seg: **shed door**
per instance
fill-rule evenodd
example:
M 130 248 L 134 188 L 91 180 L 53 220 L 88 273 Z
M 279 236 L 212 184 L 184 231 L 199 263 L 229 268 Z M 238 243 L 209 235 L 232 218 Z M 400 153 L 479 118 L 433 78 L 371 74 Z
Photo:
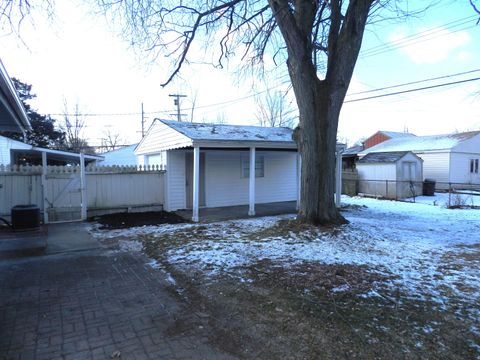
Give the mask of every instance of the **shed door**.
M 187 209 L 191 209 L 193 206 L 193 153 L 189 152 L 191 153 L 186 153 L 185 162 L 186 167 L 185 172 L 186 184 L 186 205 Z M 199 183 L 200 187 L 199 206 L 205 206 L 205 154 L 200 152 L 200 176 Z
M 416 167 L 416 163 L 414 162 L 402 162 L 402 172 L 403 180 L 408 181 L 415 181 Z

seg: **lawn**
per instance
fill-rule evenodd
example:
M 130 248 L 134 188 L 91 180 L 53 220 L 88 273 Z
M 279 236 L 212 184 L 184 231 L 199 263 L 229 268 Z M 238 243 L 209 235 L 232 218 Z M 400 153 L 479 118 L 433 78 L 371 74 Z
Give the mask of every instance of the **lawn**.
M 142 251 L 150 257 L 149 267 L 162 269 L 158 275 L 167 273 L 173 290 L 193 311 L 205 318 L 212 330 L 210 340 L 220 348 L 242 358 L 292 358 L 299 359 L 322 358 L 452 358 L 473 359 L 480 358 L 480 209 L 448 209 L 438 204 L 410 203 L 343 197 L 343 214 L 351 223 L 340 227 L 318 228 L 295 224 L 293 215 L 250 219 L 204 224 L 169 224 L 104 231 L 95 226 L 91 231 L 105 243 L 123 251 Z

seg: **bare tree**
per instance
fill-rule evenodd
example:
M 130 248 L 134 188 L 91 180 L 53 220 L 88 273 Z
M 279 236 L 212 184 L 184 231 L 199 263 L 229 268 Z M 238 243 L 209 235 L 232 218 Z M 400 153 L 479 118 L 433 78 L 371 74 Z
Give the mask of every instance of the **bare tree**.
M 295 120 L 297 116 L 297 112 L 290 101 L 287 98 L 287 94 L 280 91 L 274 91 L 268 90 L 255 98 L 256 106 L 257 106 L 256 113 L 257 120 L 260 126 L 269 127 L 293 127 Z
M 190 112 L 190 122 L 194 122 L 194 114 L 198 97 L 198 92 L 199 92 L 198 88 L 194 88 L 190 87 L 190 95 L 189 97 L 191 105 Z
M 291 0 L 233 0 L 191 1 L 187 5 L 179 1 L 161 2 L 153 0 L 125 0 L 114 2 L 103 1 L 103 6 L 117 15 L 122 12 L 126 31 L 131 35 L 134 43 L 141 44 L 154 51 L 167 53 L 175 62 L 171 73 L 163 85 L 167 85 L 179 72 L 192 55 L 190 51 L 195 40 L 199 38 L 203 41 L 210 36 L 219 39 L 219 57 L 217 65 L 222 66 L 223 62 L 236 48 L 244 46 L 244 58 L 258 64 L 267 54 L 272 54 L 276 60 L 285 59 L 299 110 L 299 125 L 293 134 L 302 157 L 301 203 L 299 213 L 299 220 L 315 224 L 340 223 L 346 222 L 334 204 L 336 139 L 339 116 L 361 46 L 364 30 L 373 5 L 381 2 L 373 0 L 341 0 L 319 1 Z
M 115 148 L 119 148 L 124 141 L 121 136 L 118 132 L 115 132 L 109 129 L 109 130 L 104 131 L 103 134 L 102 143 L 104 151 L 111 151 L 117 149 Z
M 60 128 L 65 132 L 66 136 L 66 149 L 74 152 L 95 153 L 94 149 L 88 145 L 88 141 L 83 137 L 83 133 L 85 128 L 85 121 L 83 116 L 80 111 L 78 101 L 75 105 L 73 113 L 70 113 L 67 101 L 64 98 L 64 116 L 63 123 Z
M 314 224 L 341 223 L 346 222 L 334 204 L 336 140 L 339 116 L 359 53 L 368 18 L 391 3 L 394 7 L 395 15 L 402 15 L 397 5 L 400 0 L 215 0 L 206 1 L 194 0 L 187 3 L 179 0 L 122 0 L 116 1 L 102 0 L 97 3 L 125 26 L 124 33 L 129 35 L 131 43 L 149 50 L 152 55 L 163 53 L 173 60 L 173 69 L 163 85 L 167 85 L 194 56 L 194 43 L 208 44 L 209 51 L 213 51 L 212 40 L 217 42 L 218 66 L 223 66 L 224 61 L 239 49 L 243 50 L 243 59 L 252 64 L 259 64 L 265 56 L 272 57 L 275 63 L 286 64 L 299 111 L 299 124 L 295 130 L 294 137 L 302 157 L 301 182 L 301 199 L 298 219 Z
M 215 124 L 227 124 L 228 122 L 226 114 L 223 110 L 222 112 L 218 112 L 216 116 Z

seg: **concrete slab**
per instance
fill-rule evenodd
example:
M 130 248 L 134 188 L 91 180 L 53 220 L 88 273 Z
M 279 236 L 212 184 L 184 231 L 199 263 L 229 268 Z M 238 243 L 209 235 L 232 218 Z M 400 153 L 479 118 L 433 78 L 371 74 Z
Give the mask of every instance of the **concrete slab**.
M 89 224 L 84 222 L 69 222 L 71 223 L 51 224 L 48 227 L 48 232 L 46 254 L 51 254 L 75 251 L 91 250 L 100 248 L 100 245 L 98 241 L 92 237 L 88 231 Z
M 252 217 L 248 215 L 248 205 L 242 205 L 238 206 L 219 207 L 211 208 L 201 208 L 199 214 L 200 222 L 208 223 L 209 222 L 247 218 Z M 256 212 L 255 217 L 271 216 L 285 214 L 292 214 L 296 213 L 296 201 L 291 201 L 287 202 L 280 202 L 260 204 L 256 204 L 255 208 Z M 175 212 L 186 219 L 191 220 L 192 216 L 192 210 L 180 210 Z
M 35 231 L 15 232 L 11 230 L 3 229 L 0 232 L 0 258 L 7 258 L 24 257 L 48 254 L 53 254 L 76 251 L 92 250 L 100 248 L 98 241 L 92 237 L 88 231 L 89 224 L 82 222 L 68 222 L 70 223 L 50 224 Z
M 44 254 L 47 244 L 46 240 L 48 236 L 48 228 L 42 227 L 35 230 L 18 232 L 8 229 L 2 229 L 0 232 L 0 259 L 31 256 Z

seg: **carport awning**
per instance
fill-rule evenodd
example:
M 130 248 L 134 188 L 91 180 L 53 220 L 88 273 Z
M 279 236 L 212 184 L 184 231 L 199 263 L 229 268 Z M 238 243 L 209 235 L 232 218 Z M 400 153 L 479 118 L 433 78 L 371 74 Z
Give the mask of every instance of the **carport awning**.
M 11 151 L 15 154 L 23 155 L 23 154 L 27 155 L 32 158 L 42 159 L 42 153 L 46 153 L 49 160 L 64 162 L 71 162 L 78 163 L 80 158 L 80 154 L 66 151 L 55 150 L 42 148 L 32 147 L 31 149 L 13 150 Z M 102 156 L 96 155 L 92 155 L 84 154 L 84 158 L 86 162 L 99 161 L 105 158 Z

